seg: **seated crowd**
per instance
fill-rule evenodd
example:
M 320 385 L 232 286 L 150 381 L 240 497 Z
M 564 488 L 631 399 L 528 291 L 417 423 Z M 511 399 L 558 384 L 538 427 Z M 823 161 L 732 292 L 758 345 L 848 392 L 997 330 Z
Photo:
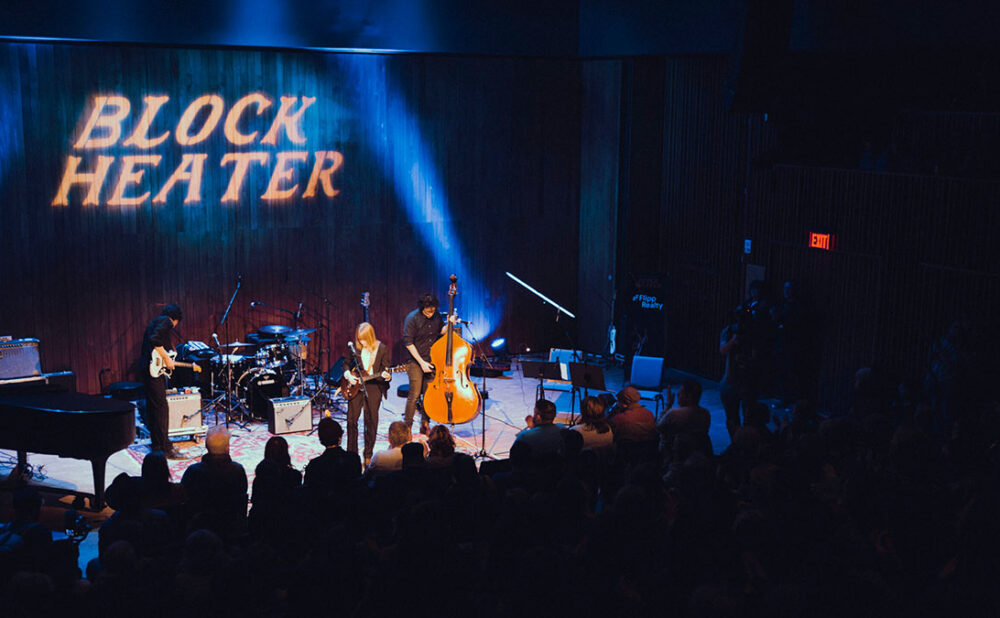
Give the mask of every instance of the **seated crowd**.
M 206 438 L 207 454 L 174 483 L 161 452 L 147 455 L 139 479 L 120 475 L 106 493 L 116 511 L 99 530 L 99 555 L 81 575 L 72 548 L 59 547 L 37 522 L 41 499 L 29 488 L 14 493 L 14 520 L 0 528 L 0 575 L 6 616 L 204 615 L 209 616 L 393 615 L 562 616 L 692 616 L 999 615 L 1000 589 L 991 583 L 1000 559 L 1000 432 L 996 404 L 968 403 L 945 435 L 935 430 L 935 409 L 912 394 L 861 399 L 850 416 L 823 418 L 804 400 L 776 427 L 766 404 L 748 405 L 730 446 L 716 455 L 708 435 L 710 416 L 700 404 L 701 383 L 688 379 L 657 420 L 629 386 L 614 399 L 587 397 L 581 403 L 580 422 L 570 429 L 557 423 L 554 403 L 539 399 L 504 461 L 485 461 L 478 472 L 473 457 L 457 451 L 447 426 L 433 426 L 426 443 L 414 441 L 404 423 L 391 424 L 388 450 L 375 454 L 365 471 L 357 454 L 342 449 L 343 427 L 330 417 L 319 422 L 318 437 L 325 450 L 300 472 L 292 467 L 285 438 L 271 437 L 250 488 L 249 515 L 245 469 L 229 457 L 228 432 L 214 428 Z

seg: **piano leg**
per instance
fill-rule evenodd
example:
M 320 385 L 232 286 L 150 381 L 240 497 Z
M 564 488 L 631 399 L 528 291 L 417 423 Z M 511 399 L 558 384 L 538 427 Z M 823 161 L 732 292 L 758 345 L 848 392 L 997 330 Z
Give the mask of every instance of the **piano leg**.
M 93 511 L 99 511 L 103 509 L 104 505 L 105 477 L 105 473 L 107 457 L 91 460 L 92 465 L 95 491 L 94 502 L 91 506 Z

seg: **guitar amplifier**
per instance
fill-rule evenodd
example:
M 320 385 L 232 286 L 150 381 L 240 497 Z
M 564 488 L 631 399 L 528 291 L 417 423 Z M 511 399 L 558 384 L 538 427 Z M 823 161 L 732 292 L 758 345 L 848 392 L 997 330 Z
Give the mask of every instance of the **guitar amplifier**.
M 169 414 L 167 435 L 171 437 L 186 435 L 191 436 L 206 434 L 207 428 L 203 425 L 201 411 L 202 406 L 200 393 L 197 388 L 185 388 L 173 392 L 167 391 L 167 399 Z
M 18 339 L 0 343 L 0 379 L 18 378 L 36 376 L 41 376 L 41 371 L 38 347 L 39 339 Z
M 269 432 L 275 435 L 312 430 L 312 416 L 311 399 L 303 397 L 283 397 L 269 400 L 269 409 L 267 417 Z

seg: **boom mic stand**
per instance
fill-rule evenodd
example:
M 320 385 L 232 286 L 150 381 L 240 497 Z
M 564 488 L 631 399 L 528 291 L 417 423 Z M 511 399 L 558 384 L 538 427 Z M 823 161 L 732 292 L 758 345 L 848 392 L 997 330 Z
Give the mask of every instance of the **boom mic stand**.
M 226 374 L 226 391 L 225 395 L 226 417 L 226 428 L 232 422 L 241 428 L 246 429 L 247 410 L 239 400 L 234 406 L 232 370 L 232 356 L 228 350 L 224 350 L 219 342 L 217 334 L 213 333 L 213 338 L 216 344 L 218 354 L 222 355 L 225 360 Z M 238 275 L 236 287 L 229 301 L 228 305 L 220 322 L 220 326 L 224 326 L 226 339 L 230 342 L 228 319 L 231 309 L 241 287 L 242 277 Z M 239 409 L 244 423 L 240 424 L 234 417 L 234 409 Z
M 480 411 L 481 421 L 481 432 L 482 446 L 473 456 L 474 459 L 493 459 L 495 458 L 486 451 L 486 401 L 489 397 L 488 391 L 486 385 L 486 372 L 484 367 L 482 374 L 482 386 L 480 390 L 480 394 L 482 399 L 482 410 Z M 468 335 L 472 338 L 474 347 L 479 353 L 480 358 L 493 370 L 493 366 L 483 352 L 480 340 L 472 333 L 470 328 Z M 471 325 L 471 321 L 466 323 Z

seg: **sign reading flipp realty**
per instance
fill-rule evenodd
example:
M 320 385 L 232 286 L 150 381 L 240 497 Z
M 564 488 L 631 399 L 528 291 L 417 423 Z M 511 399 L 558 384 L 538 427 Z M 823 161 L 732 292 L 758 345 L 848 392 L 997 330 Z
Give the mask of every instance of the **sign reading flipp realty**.
M 270 178 L 259 200 L 274 200 L 332 198 L 340 191 L 334 188 L 333 175 L 345 161 L 340 151 L 310 149 L 309 137 L 303 130 L 303 118 L 317 100 L 311 96 L 280 96 L 277 103 L 265 93 L 249 93 L 228 106 L 219 94 L 206 94 L 191 101 L 180 115 L 172 118 L 165 110 L 171 98 L 166 95 L 144 95 L 139 113 L 132 115 L 132 100 L 117 94 L 94 96 L 81 117 L 79 134 L 74 138 L 52 206 L 68 206 L 71 193 L 80 192 L 83 206 L 133 206 L 165 203 L 173 192 L 184 192 L 184 204 L 201 203 L 203 199 L 235 204 L 240 202 L 248 174 L 262 172 Z M 144 179 L 146 172 L 159 167 L 166 153 L 175 158 L 178 151 L 180 159 L 170 173 L 157 174 L 157 186 Z M 225 152 L 210 162 L 206 140 L 221 128 L 226 142 Z M 221 188 L 218 195 L 202 195 L 204 177 L 223 173 L 223 181 L 210 183 Z

